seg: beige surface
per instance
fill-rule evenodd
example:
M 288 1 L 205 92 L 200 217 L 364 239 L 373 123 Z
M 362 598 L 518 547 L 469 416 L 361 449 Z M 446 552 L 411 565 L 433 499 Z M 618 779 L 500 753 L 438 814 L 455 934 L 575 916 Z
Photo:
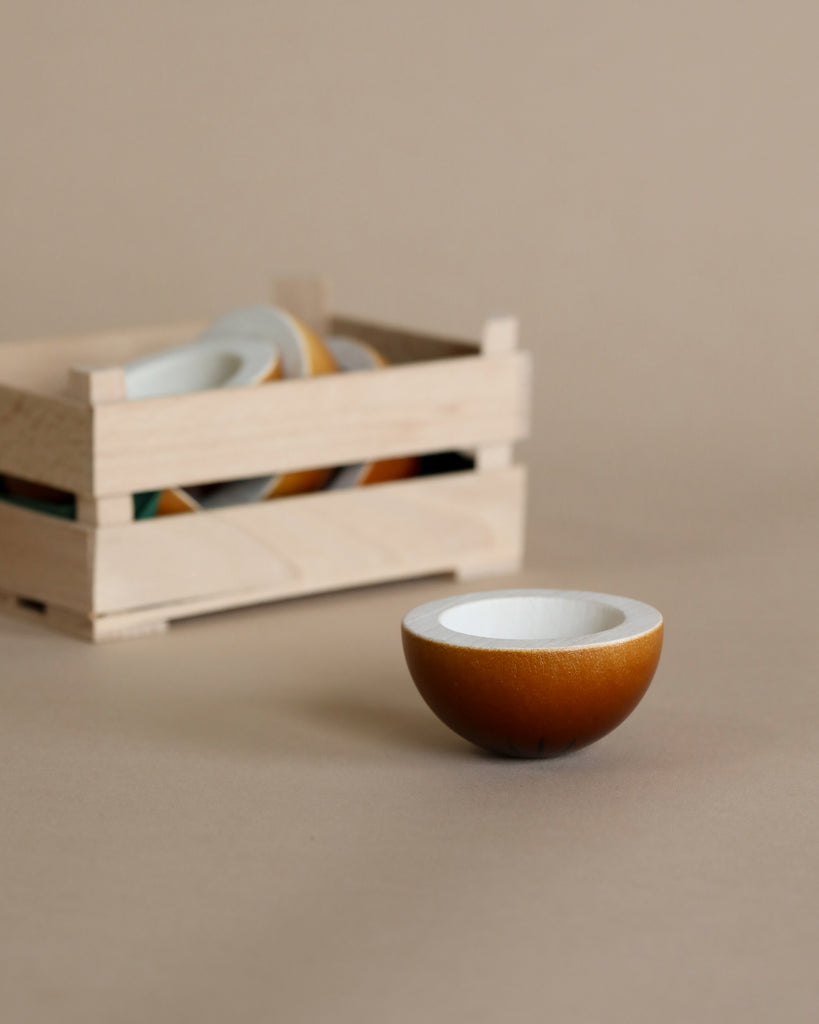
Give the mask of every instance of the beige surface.
M 175 627 L 166 636 L 95 649 L 1 618 L 2 872 L 0 966 L 7 1019 L 33 1021 L 489 1021 L 541 1010 L 575 1021 L 813 1021 L 817 1008 L 817 799 L 815 584 L 805 573 L 805 545 L 815 539 L 815 514 L 794 508 L 781 513 L 769 500 L 737 530 L 718 526 L 699 544 L 669 523 L 669 540 L 643 548 L 612 529 L 598 532 L 594 557 L 584 531 L 546 514 L 540 524 L 555 537 L 553 565 L 508 582 L 601 587 L 653 600 L 667 615 L 667 642 L 658 674 L 644 702 L 620 730 L 596 746 L 560 761 L 524 763 L 497 761 L 473 752 L 426 712 L 403 666 L 397 623 L 411 605 L 455 590 L 452 582 L 406 584 L 225 615 Z
M 538 1016 L 585 1022 L 816 1020 L 819 948 L 816 611 L 819 606 L 817 429 L 819 224 L 816 201 L 816 4 L 718 1 L 682 5 L 536 2 L 296 3 L 13 4 L 0 35 L 3 158 L 0 162 L 0 337 L 44 335 L 208 314 L 266 296 L 273 273 L 320 267 L 336 281 L 337 307 L 455 335 L 472 334 L 491 311 L 518 312 L 537 366 L 529 573 L 509 581 L 610 590 L 655 603 L 667 616 L 666 652 L 645 702 L 614 736 L 562 762 L 513 765 L 471 754 L 424 710 L 402 665 L 397 622 L 409 605 L 453 590 L 451 582 L 408 584 L 208 619 L 158 637 L 97 650 L 0 618 L 0 992 L 5 1018 L 29 1022 L 257 1021 L 490 1021 Z

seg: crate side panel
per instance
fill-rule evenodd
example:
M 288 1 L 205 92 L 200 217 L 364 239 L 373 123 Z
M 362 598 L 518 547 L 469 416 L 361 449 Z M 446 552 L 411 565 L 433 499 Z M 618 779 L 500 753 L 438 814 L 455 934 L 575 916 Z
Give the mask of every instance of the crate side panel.
M 353 462 L 515 440 L 526 434 L 526 394 L 529 364 L 526 352 L 497 358 L 472 357 L 365 372 L 270 383 L 254 389 L 214 391 L 133 402 L 109 402 L 94 408 L 94 494 L 113 494 L 162 487 L 250 477 L 273 472 L 342 465 Z
M 207 324 L 207 320 L 195 320 L 81 334 L 0 343 L 0 382 L 43 394 L 65 395 L 68 371 L 75 365 L 108 366 L 121 364 L 154 351 L 193 339 Z
M 330 332 L 337 336 L 347 336 L 366 342 L 379 350 L 393 364 L 448 358 L 477 354 L 481 348 L 480 343 L 476 341 L 446 337 L 353 318 L 337 314 L 330 319 Z
M 87 490 L 91 484 L 91 409 L 79 403 L 40 395 L 0 385 L 0 471 L 73 492 Z
M 85 614 L 90 613 L 92 602 L 91 588 L 92 582 L 91 555 L 92 533 L 84 527 L 0 502 L 0 589 L 12 595 L 62 607 Z
M 183 614 L 415 575 L 445 571 L 472 564 L 511 563 L 521 556 L 525 471 L 519 466 L 496 472 L 469 472 L 288 499 L 224 510 L 109 527 L 98 532 L 95 565 L 95 613 L 101 615 L 161 606 L 188 604 Z M 171 609 L 166 617 L 178 617 Z

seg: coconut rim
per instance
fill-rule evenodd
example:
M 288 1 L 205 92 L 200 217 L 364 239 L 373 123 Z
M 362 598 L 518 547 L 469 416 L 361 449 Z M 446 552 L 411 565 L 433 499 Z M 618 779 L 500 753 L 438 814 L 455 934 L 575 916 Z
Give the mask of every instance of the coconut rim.
M 123 366 L 127 397 L 133 401 L 149 401 L 154 398 L 175 397 L 200 391 L 209 391 L 252 386 L 274 371 L 281 363 L 282 357 L 278 344 L 258 338 L 237 335 L 195 340 L 147 354 L 131 361 Z M 233 357 L 238 364 L 218 382 L 207 388 L 188 388 L 144 392 L 143 374 L 154 372 L 165 383 L 176 374 L 184 376 L 186 370 L 204 366 L 215 357 Z
M 627 597 L 596 592 L 531 588 L 487 591 L 452 596 L 423 604 L 412 609 L 403 619 L 403 628 L 410 634 L 422 640 L 463 649 L 514 651 L 545 651 L 576 650 L 622 644 L 652 633 L 663 625 L 663 616 L 654 606 Z M 499 603 L 508 599 L 529 599 L 540 604 L 554 603 L 553 611 L 559 616 L 559 602 L 586 605 L 587 609 L 619 620 L 610 625 L 569 635 L 513 637 L 483 633 L 471 633 L 465 628 L 470 613 L 461 611 L 460 619 L 467 620 L 458 629 L 459 616 L 447 612 L 489 602 Z

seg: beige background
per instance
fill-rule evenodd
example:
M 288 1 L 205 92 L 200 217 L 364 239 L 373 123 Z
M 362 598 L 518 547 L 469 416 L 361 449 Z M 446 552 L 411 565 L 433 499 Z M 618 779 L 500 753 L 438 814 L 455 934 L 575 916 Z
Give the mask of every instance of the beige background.
M 274 272 L 321 268 L 334 280 L 338 307 L 420 326 L 470 332 L 489 311 L 517 311 L 537 364 L 534 440 L 523 448 L 533 474 L 528 572 L 510 582 L 614 590 L 658 604 L 667 617 L 667 645 L 656 682 L 634 718 L 606 742 L 559 763 L 508 765 L 471 754 L 424 710 L 403 668 L 396 625 L 411 604 L 451 591 L 451 581 L 411 584 L 230 615 L 176 628 L 168 637 L 96 650 L 0 620 L 0 993 L 10 1021 L 484 1021 L 546 1014 L 579 1021 L 814 1021 L 819 1014 L 817 665 L 819 214 L 815 3 L 738 2 L 340 3 L 181 2 L 5 3 L 0 38 L 0 339 L 214 313 L 265 295 Z

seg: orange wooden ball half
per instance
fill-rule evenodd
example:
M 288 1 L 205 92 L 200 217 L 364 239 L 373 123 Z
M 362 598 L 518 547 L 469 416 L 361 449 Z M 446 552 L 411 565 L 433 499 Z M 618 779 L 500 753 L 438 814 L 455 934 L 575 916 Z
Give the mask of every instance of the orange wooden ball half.
M 493 752 L 518 757 L 551 757 L 588 745 L 617 727 L 639 703 L 654 676 L 662 648 L 663 618 L 654 607 L 627 598 L 589 592 L 544 590 L 509 590 L 463 595 L 423 604 L 406 615 L 402 628 L 404 650 L 410 673 L 423 699 L 445 724 L 473 744 Z

